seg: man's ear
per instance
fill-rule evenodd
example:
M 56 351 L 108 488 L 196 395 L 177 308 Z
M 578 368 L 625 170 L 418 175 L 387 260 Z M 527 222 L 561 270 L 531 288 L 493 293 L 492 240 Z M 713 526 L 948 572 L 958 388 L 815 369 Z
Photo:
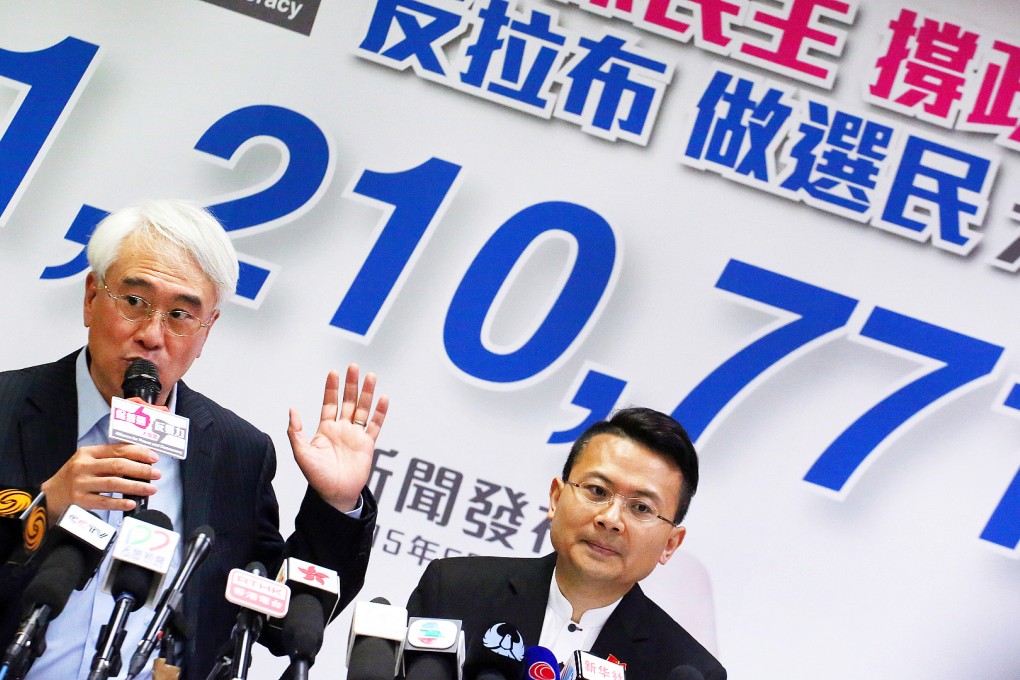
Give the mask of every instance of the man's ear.
M 93 305 L 99 292 L 98 288 L 99 284 L 94 272 L 90 271 L 86 277 L 85 290 L 83 305 L 83 320 L 85 328 L 91 326 L 93 314 Z
M 665 565 L 682 543 L 686 534 L 686 528 L 681 526 L 673 528 L 661 554 L 658 560 L 659 564 Z
M 547 513 L 547 518 L 552 519 L 555 513 L 556 506 L 558 505 L 560 496 L 564 487 L 564 483 L 558 477 L 554 477 L 551 483 L 549 494 L 549 509 Z

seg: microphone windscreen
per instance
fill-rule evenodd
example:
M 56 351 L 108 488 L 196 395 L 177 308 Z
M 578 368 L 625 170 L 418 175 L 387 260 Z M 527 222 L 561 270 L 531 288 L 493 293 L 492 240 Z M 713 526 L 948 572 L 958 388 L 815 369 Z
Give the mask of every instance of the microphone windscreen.
M 348 669 L 347 680 L 393 680 L 394 675 L 397 645 L 397 641 L 371 636 L 359 636 L 355 640 L 348 656 Z
M 697 669 L 689 665 L 682 665 L 673 669 L 668 676 L 668 680 L 704 680 L 703 674 Z
M 445 654 L 417 654 L 411 660 L 408 665 L 405 676 L 405 680 L 457 680 L 458 674 L 455 655 Z
M 169 531 L 173 531 L 172 523 L 167 515 L 157 510 L 147 509 L 134 514 L 133 516 L 136 520 L 150 524 Z
M 50 618 L 54 618 L 61 613 L 77 583 L 78 583 L 86 569 L 86 560 L 80 549 L 72 545 L 62 545 L 54 550 L 26 588 L 22 598 L 29 606 L 48 605 L 51 609 Z
M 147 599 L 158 573 L 134 564 L 123 562 L 118 565 L 112 581 L 111 591 L 116 599 L 124 595 L 130 595 L 134 600 L 130 609 L 131 613 L 138 610 Z
M 293 658 L 302 658 L 311 659 L 315 657 L 322 645 L 325 624 L 323 609 L 317 598 L 308 594 L 299 594 L 291 599 L 289 610 L 284 620 L 281 631 L 281 637 L 286 653 Z

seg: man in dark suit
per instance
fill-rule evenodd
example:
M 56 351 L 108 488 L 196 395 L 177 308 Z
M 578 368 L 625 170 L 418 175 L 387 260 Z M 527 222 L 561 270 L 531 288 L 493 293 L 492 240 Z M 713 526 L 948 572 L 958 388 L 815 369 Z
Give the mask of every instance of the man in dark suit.
M 470 649 L 478 649 L 478 639 L 499 622 L 515 625 L 526 645 L 538 644 L 552 650 L 562 664 L 574 650 L 588 651 L 602 658 L 612 657 L 626 664 L 627 677 L 642 680 L 665 680 L 673 669 L 686 664 L 699 670 L 706 680 L 725 680 L 726 672 L 719 662 L 672 618 L 643 594 L 637 583 L 659 564 L 665 564 L 684 540 L 686 529 L 680 525 L 699 482 L 696 452 L 681 425 L 667 415 L 645 408 L 628 408 L 590 427 L 573 445 L 560 478 L 553 479 L 550 490 L 550 536 L 555 552 L 543 558 L 460 557 L 431 561 L 408 602 L 408 615 L 462 620 Z
M 292 536 L 284 542 L 278 528 L 278 504 L 271 484 L 277 463 L 271 438 L 180 380 L 200 353 L 223 303 L 237 286 L 237 258 L 223 229 L 206 210 L 178 201 L 150 201 L 113 214 L 98 226 L 87 251 L 91 268 L 85 283 L 84 320 L 89 330 L 87 347 L 57 362 L 0 374 L 0 469 L 7 485 L 43 488 L 52 522 L 71 504 L 102 514 L 113 524 L 136 504 L 126 496 L 145 497 L 152 508 L 165 512 L 183 538 L 205 523 L 217 532 L 213 550 L 185 591 L 184 611 L 193 633 L 182 658 L 187 677 L 204 678 L 213 665 L 217 651 L 229 638 L 237 608 L 223 600 L 227 572 L 259 560 L 272 571 L 289 555 L 339 571 L 341 581 L 340 611 L 358 592 L 364 579 L 377 510 L 366 487 L 375 445 L 388 408 L 387 397 L 380 397 L 373 410 L 376 376 L 368 374 L 360 391 L 358 367 L 348 367 L 341 399 L 339 374 L 329 372 L 318 429 L 311 441 L 305 437 L 299 415 L 292 409 L 288 433 L 295 458 L 308 483 Z M 191 420 L 186 460 L 158 456 L 142 445 L 110 442 L 106 435 L 110 399 L 122 395 L 121 385 L 127 365 L 139 357 L 155 363 L 163 386 L 155 403 Z M 64 612 L 49 625 L 48 648 L 28 676 L 32 677 L 73 677 L 89 665 L 98 629 L 113 603 L 110 596 L 96 592 L 97 577 L 84 592 L 74 592 Z M 31 570 L 0 569 L 0 644 L 10 639 L 20 617 L 19 594 L 32 575 Z M 133 616 L 121 654 L 128 660 L 149 617 Z M 278 642 L 269 631 L 262 640 L 278 654 Z

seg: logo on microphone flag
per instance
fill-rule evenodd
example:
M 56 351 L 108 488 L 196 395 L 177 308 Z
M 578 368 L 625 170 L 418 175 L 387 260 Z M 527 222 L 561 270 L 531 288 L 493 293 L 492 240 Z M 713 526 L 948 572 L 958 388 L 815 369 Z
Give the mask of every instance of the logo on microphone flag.
M 556 680 L 558 676 L 557 672 L 548 662 L 540 661 L 532 664 L 528 669 L 528 677 L 532 680 Z

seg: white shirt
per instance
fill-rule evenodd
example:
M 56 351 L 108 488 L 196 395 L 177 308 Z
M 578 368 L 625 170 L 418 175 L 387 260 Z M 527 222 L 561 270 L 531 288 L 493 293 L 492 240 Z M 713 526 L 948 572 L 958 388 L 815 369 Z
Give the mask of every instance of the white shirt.
M 561 664 L 566 664 L 575 651 L 589 651 L 603 628 L 607 620 L 619 604 L 622 598 L 604 607 L 586 611 L 578 622 L 572 621 L 573 607 L 558 588 L 555 569 L 550 583 L 548 600 L 540 638 L 539 645 L 550 649 Z

